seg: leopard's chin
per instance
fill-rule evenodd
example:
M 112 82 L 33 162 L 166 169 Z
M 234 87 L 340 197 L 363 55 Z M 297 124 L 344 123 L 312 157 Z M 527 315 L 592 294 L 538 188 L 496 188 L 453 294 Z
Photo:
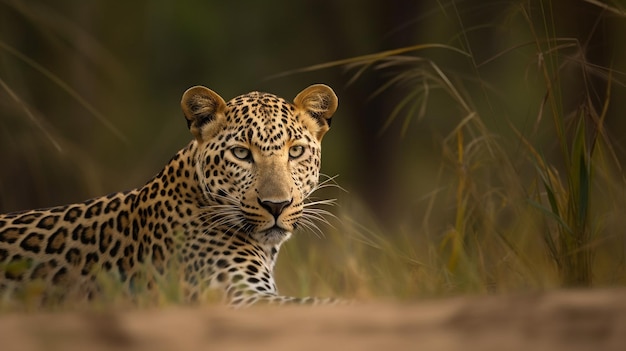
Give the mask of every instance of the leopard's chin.
M 275 225 L 271 228 L 254 233 L 253 237 L 262 244 L 271 245 L 279 245 L 290 238 L 292 234 L 292 232 L 280 227 Z

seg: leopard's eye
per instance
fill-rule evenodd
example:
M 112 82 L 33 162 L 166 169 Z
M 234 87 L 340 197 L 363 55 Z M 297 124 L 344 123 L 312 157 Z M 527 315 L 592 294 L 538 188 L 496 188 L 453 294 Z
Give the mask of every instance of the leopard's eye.
M 289 156 L 291 159 L 295 159 L 303 155 L 304 151 L 305 151 L 305 147 L 301 145 L 296 145 L 289 148 Z
M 251 153 L 249 149 L 242 147 L 233 147 L 231 150 L 232 154 L 238 159 L 243 160 L 249 160 L 251 156 Z

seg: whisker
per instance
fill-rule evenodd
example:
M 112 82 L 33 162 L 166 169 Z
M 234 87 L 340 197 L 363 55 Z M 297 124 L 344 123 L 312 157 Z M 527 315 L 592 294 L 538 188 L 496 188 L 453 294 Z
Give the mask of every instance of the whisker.
M 318 221 L 323 223 L 331 227 L 331 228 L 335 228 L 326 218 L 320 215 L 314 215 L 308 214 L 305 216 L 303 216 L 303 218 L 312 222 L 314 221 Z
M 317 205 L 326 205 L 333 206 L 337 205 L 337 199 L 321 199 L 323 200 L 318 200 L 307 202 L 304 203 L 303 206 L 306 207 Z
M 326 210 L 318 208 L 305 208 L 303 211 L 303 215 L 307 216 L 308 215 L 313 215 L 324 218 L 327 216 L 331 217 L 335 219 L 340 219 L 334 214 Z
M 324 177 L 327 178 L 317 184 L 319 185 L 316 186 L 314 191 L 317 190 L 328 187 L 334 187 L 339 189 L 346 193 L 348 193 L 348 191 L 344 188 L 339 185 L 339 184 L 334 180 L 340 176 L 338 175 L 332 176 L 332 177 L 322 173 L 321 172 L 320 177 Z
M 321 229 L 314 223 L 308 219 L 307 218 L 303 218 L 300 223 L 300 225 L 316 236 L 316 237 L 321 238 L 325 237 L 325 235 Z

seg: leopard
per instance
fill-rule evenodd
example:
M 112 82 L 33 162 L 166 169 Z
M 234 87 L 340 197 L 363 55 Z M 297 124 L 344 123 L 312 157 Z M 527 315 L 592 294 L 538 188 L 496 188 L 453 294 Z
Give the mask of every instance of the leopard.
M 274 276 L 274 269 L 280 247 L 297 230 L 311 228 L 321 216 L 310 195 L 320 187 L 321 142 L 330 127 L 339 102 L 335 92 L 325 84 L 314 84 L 304 89 L 290 102 L 274 94 L 255 91 L 236 97 L 227 102 L 210 88 L 195 85 L 184 92 L 180 105 L 192 138 L 188 144 L 174 155 L 161 171 L 143 186 L 68 205 L 9 213 L 0 216 L 0 296 L 23 296 L 29 284 L 38 283 L 40 301 L 92 300 L 108 290 L 102 275 L 111 277 L 125 296 L 158 290 L 165 278 L 174 276 L 180 284 L 184 302 L 197 302 L 217 291 L 224 303 L 236 308 L 260 304 L 329 304 L 338 300 L 334 298 L 282 296 L 278 292 Z

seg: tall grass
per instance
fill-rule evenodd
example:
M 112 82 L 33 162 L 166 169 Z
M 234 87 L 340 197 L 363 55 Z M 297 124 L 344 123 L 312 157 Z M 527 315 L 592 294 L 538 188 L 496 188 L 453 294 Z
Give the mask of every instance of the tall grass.
M 373 99 L 386 90 L 399 95 L 398 104 L 380 124 L 383 131 L 400 120 L 400 133 L 408 137 L 421 135 L 418 129 L 443 110 L 435 104 L 453 104 L 457 109 L 443 109 L 450 124 L 446 135 L 440 139 L 441 162 L 433 193 L 417 194 L 424 204 L 408 223 L 399 223 L 398 228 L 376 229 L 374 224 L 362 225 L 360 219 L 370 217 L 364 208 L 345 213 L 340 229 L 328 235 L 338 242 L 342 253 L 331 252 L 342 257 L 332 285 L 340 288 L 339 282 L 359 280 L 371 296 L 407 297 L 545 289 L 561 287 L 586 287 L 625 284 L 623 220 L 619 217 L 626 205 L 621 162 L 624 154 L 605 127 L 613 99 L 624 93 L 624 72 L 587 61 L 588 44 L 583 39 L 559 36 L 551 1 L 511 3 L 505 11 L 505 23 L 485 25 L 517 25 L 524 32 L 489 58 L 478 61 L 488 53 L 477 51 L 469 37 L 475 28 L 465 28 L 461 13 L 453 6 L 446 15 L 457 20 L 459 31 L 452 42 L 418 45 L 307 67 L 290 73 L 340 66 L 353 73 L 350 81 L 357 85 L 359 77 L 367 70 L 390 76 L 389 81 L 371 94 Z M 308 252 L 309 261 L 300 266 L 326 269 L 329 261 L 325 252 L 321 257 Z M 497 62 L 508 63 L 506 77 L 489 74 L 490 66 Z M 433 58 L 432 49 L 441 50 L 448 58 L 446 67 Z M 512 105 L 526 107 L 525 114 L 516 113 L 513 108 L 497 108 L 513 99 Z M 413 160 L 401 171 L 414 172 L 420 160 Z M 363 295 L 351 283 L 350 292 Z M 296 253 L 307 257 L 307 250 Z M 618 111 L 612 118 L 622 117 Z

